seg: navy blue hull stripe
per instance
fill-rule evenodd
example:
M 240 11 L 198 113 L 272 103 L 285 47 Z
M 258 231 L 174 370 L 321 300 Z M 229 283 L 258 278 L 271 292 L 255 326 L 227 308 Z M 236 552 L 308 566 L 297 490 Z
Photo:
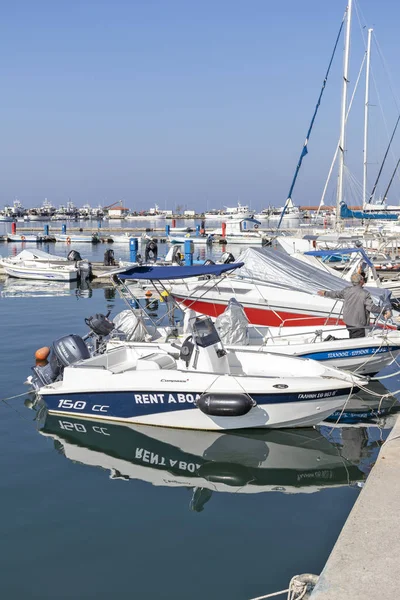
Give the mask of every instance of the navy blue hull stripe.
M 188 410 L 196 408 L 195 402 L 201 395 L 195 392 L 166 392 L 160 393 L 144 391 L 121 391 L 119 392 L 84 392 L 48 395 L 44 395 L 43 399 L 49 411 L 66 412 L 80 414 L 91 414 L 98 417 L 108 418 L 106 417 L 130 418 L 159 413 L 166 413 L 181 410 Z M 258 405 L 268 405 L 298 402 L 331 400 L 338 396 L 349 395 L 352 387 L 348 388 L 299 393 L 255 394 L 251 395 Z M 354 387 L 353 392 L 358 391 Z
M 378 347 L 373 347 L 344 350 L 331 351 L 327 352 L 316 352 L 298 355 L 304 358 L 309 358 L 320 361 L 327 360 L 331 360 L 349 358 L 364 357 L 386 353 L 390 351 L 392 352 L 400 350 L 400 346 L 376 346 Z

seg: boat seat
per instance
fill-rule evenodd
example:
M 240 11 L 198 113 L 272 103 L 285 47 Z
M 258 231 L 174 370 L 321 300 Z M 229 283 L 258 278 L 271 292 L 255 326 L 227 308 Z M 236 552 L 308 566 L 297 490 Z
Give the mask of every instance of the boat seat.
M 173 357 L 168 354 L 160 353 L 154 353 L 138 359 L 136 367 L 137 370 L 143 370 L 176 369 L 177 365 L 176 361 Z

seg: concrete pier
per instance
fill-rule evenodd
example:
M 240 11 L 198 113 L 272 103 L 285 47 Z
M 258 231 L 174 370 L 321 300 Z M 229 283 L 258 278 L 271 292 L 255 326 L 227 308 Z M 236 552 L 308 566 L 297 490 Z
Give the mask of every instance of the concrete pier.
M 376 463 L 342 530 L 316 586 L 310 600 L 393 600 L 399 598 L 400 546 L 400 418 L 396 423 L 386 442 L 382 447 Z

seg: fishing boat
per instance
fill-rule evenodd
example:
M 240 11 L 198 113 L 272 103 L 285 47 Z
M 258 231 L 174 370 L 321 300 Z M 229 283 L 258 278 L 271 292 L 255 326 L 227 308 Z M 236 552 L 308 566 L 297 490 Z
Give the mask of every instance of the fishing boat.
M 359 449 L 359 455 L 352 455 L 352 460 L 347 459 L 345 451 L 338 451 L 337 445 L 329 441 L 316 429 L 306 428 L 299 430 L 263 430 L 240 432 L 196 432 L 157 427 L 111 423 L 99 423 L 97 420 L 47 415 L 40 434 L 54 441 L 54 448 L 72 462 L 104 469 L 111 480 L 145 481 L 155 486 L 188 489 L 191 494 L 189 506 L 193 511 L 201 511 L 214 493 L 235 494 L 252 494 L 277 492 L 287 494 L 314 493 L 326 488 L 344 486 L 365 480 L 366 476 L 356 464 L 368 457 L 368 448 L 366 442 L 354 446 Z M 353 430 L 353 438 L 358 432 Z
M 331 368 L 311 360 L 236 350 L 226 350 L 210 318 L 200 316 L 192 325 L 192 333 L 181 346 L 177 360 L 166 351 L 152 352 L 147 344 L 131 346 L 123 345 L 98 353 L 91 354 L 82 338 L 72 334 L 54 342 L 49 365 L 35 367 L 29 382 L 44 401 L 50 413 L 85 416 L 129 422 L 189 429 L 216 430 L 241 429 L 251 427 L 273 428 L 307 426 L 315 424 L 344 405 L 350 394 L 360 385 L 366 384 L 366 380 L 350 373 Z M 192 267 L 138 267 L 119 277 L 123 279 L 179 279 L 190 276 L 201 276 L 218 275 L 241 265 L 208 265 Z M 100 322 L 101 330 L 113 330 L 112 323 Z M 162 269 L 167 272 L 163 277 Z

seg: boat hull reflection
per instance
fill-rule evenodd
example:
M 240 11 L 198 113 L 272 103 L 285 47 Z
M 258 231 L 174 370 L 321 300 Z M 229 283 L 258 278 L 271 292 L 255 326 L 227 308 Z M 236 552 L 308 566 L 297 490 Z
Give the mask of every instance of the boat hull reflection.
M 159 486 L 195 488 L 195 504 L 204 502 L 204 493 L 198 489 L 231 493 L 256 493 L 272 491 L 291 493 L 311 493 L 327 487 L 346 485 L 364 480 L 365 476 L 357 465 L 342 456 L 336 444 L 330 442 L 315 429 L 293 430 L 258 430 L 223 433 L 189 431 L 138 425 L 124 425 L 48 415 L 40 434 L 54 438 L 56 447 L 69 459 L 87 465 L 101 467 L 110 471 L 110 477 L 114 479 L 139 479 Z

